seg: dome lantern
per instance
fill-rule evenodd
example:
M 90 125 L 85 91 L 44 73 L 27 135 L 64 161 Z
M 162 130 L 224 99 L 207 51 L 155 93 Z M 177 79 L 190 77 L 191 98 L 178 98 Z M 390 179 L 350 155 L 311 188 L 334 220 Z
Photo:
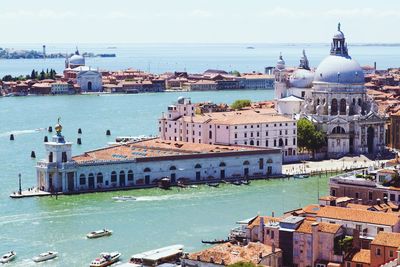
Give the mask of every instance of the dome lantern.
M 340 28 L 342 24 L 338 23 L 338 25 L 337 32 L 334 34 L 333 39 L 331 46 L 331 49 L 330 54 L 332 55 L 348 57 L 347 43 L 345 41 L 345 37 L 343 33 Z

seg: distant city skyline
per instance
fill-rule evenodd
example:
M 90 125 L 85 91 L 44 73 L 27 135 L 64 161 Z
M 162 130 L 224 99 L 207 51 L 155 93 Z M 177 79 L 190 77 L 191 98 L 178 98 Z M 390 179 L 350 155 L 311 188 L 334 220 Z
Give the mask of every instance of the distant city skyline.
M 328 1 L 302 1 L 288 0 L 284 2 L 260 0 L 243 1 L 215 0 L 173 0 L 169 1 L 161 0 L 136 1 L 128 0 L 100 1 L 58 1 L 44 0 L 40 1 L 14 0 L 2 0 L 0 15 L 1 35 L 0 44 L 17 43 L 186 43 L 312 43 L 327 42 L 335 30 L 337 23 L 341 22 L 343 31 L 347 34 L 349 43 L 400 43 L 400 38 L 394 28 L 400 21 L 400 2 L 393 0 L 382 2 L 369 0 L 363 1 L 354 1 L 336 0 L 333 5 Z

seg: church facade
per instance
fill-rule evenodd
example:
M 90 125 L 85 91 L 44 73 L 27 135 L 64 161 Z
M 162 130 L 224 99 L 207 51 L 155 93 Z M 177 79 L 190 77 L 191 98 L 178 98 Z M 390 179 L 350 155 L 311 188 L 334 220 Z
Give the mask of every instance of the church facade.
M 310 69 L 307 58 L 304 52 L 298 69 L 290 74 L 286 68 L 282 55 L 277 63 L 275 71 L 275 99 L 278 110 L 291 110 L 298 118 L 305 117 L 315 123 L 319 129 L 326 133 L 327 139 L 327 149 L 328 157 L 338 157 L 348 154 L 364 154 L 377 155 L 385 150 L 385 118 L 379 114 L 376 104 L 366 93 L 364 85 L 364 72 L 358 63 L 350 57 L 344 35 L 338 24 L 338 31 L 334 34 L 329 55 L 323 60 L 315 70 Z
M 75 80 L 78 85 L 79 85 L 82 92 L 98 92 L 102 91 L 102 74 L 97 70 L 85 65 L 85 58 L 80 54 L 77 48 L 75 54 L 68 58 L 66 58 L 65 65 L 64 76 L 66 79 L 70 79 Z

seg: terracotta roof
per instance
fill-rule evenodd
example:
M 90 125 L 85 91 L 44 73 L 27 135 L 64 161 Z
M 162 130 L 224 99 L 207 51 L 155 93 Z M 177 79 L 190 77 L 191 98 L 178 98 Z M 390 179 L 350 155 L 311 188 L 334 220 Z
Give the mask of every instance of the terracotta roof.
M 260 259 L 260 253 L 264 257 L 272 254 L 272 247 L 261 243 L 254 243 L 250 242 L 248 245 L 244 246 L 234 245 L 230 243 L 226 243 L 222 244 L 203 250 L 199 252 L 189 254 L 189 259 L 209 263 L 213 261 L 215 264 L 228 265 L 233 264 L 239 262 L 250 262 L 258 266 Z M 280 248 L 276 248 L 276 252 L 280 252 Z
M 201 154 L 208 153 L 241 152 L 273 150 L 273 149 L 252 147 L 248 146 L 234 146 L 218 145 L 200 144 L 175 141 L 166 141 L 154 138 L 149 140 L 112 146 L 86 152 L 82 155 L 74 156 L 73 159 L 78 162 L 101 161 L 111 161 L 130 160 L 140 158 L 147 158 L 172 156 Z
M 375 224 L 382 225 L 392 226 L 397 224 L 400 220 L 399 215 L 390 213 L 381 213 L 377 214 L 377 212 L 357 209 L 338 207 L 331 206 L 327 206 L 322 208 L 317 214 L 317 217 L 324 218 L 341 220 L 359 222 L 363 222 Z
M 279 217 L 275 217 L 265 216 L 257 216 L 248 227 L 248 228 L 253 229 L 255 227 L 260 225 L 260 223 L 261 217 L 264 219 L 264 224 L 266 224 L 274 222 L 278 222 L 282 219 Z
M 371 208 L 371 206 L 359 204 L 350 203 L 345 207 L 353 209 L 367 210 Z
M 351 257 L 350 261 L 360 263 L 370 264 L 371 263 L 371 259 L 370 254 L 371 256 L 371 251 L 367 249 L 361 249 L 361 250 L 357 252 Z
M 320 232 L 327 233 L 336 234 L 341 227 L 341 225 L 339 224 L 335 224 L 320 222 L 315 222 L 308 220 L 304 220 L 301 225 L 297 228 L 296 232 L 312 234 L 312 225 L 315 224 L 318 226 L 318 231 Z
M 392 233 L 380 231 L 373 241 L 372 240 L 371 245 L 378 245 L 390 247 L 400 248 L 400 233 Z
M 292 118 L 281 115 L 276 114 L 276 110 L 269 108 L 264 108 L 262 109 L 250 109 L 237 111 L 219 112 L 214 112 L 201 114 L 197 114 L 193 117 L 189 116 L 184 116 L 183 119 L 186 122 L 204 123 L 206 121 L 211 124 L 234 125 L 247 124 L 252 124 L 279 123 L 296 122 Z
M 306 213 L 311 214 L 318 214 L 316 213 L 320 210 L 321 206 L 316 204 L 313 204 L 303 207 L 303 211 Z

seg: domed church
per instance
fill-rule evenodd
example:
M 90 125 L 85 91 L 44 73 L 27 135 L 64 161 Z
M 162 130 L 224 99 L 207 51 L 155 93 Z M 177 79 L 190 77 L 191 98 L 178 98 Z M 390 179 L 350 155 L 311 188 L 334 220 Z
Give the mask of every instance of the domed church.
M 376 104 L 366 93 L 364 85 L 364 73 L 359 63 L 350 57 L 344 35 L 340 28 L 340 22 L 337 31 L 334 35 L 330 50 L 330 55 L 325 58 L 313 72 L 308 67 L 308 72 L 304 73 L 306 69 L 302 65 L 290 75 L 285 67 L 281 56 L 279 60 L 275 72 L 275 94 L 278 110 L 291 110 L 281 105 L 287 105 L 286 98 L 294 96 L 303 101 L 298 109 L 292 108 L 299 117 L 305 117 L 314 122 L 327 136 L 327 147 L 328 157 L 338 157 L 348 154 L 370 154 L 375 155 L 384 151 L 385 147 L 385 118 L 379 115 Z M 310 83 L 310 73 L 312 73 L 312 80 Z M 303 52 L 303 63 L 306 54 Z

